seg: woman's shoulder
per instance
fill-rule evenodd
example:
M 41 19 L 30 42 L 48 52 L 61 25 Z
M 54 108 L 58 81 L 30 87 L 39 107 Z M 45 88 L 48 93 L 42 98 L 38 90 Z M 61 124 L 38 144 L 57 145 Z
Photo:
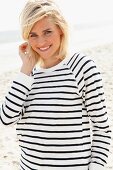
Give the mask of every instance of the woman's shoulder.
M 89 67 L 93 65 L 94 67 L 95 63 L 93 59 L 94 58 L 89 55 L 82 52 L 73 52 L 73 54 L 72 52 L 70 56 L 69 54 L 68 60 L 68 64 L 74 67 L 83 67 L 87 65 Z

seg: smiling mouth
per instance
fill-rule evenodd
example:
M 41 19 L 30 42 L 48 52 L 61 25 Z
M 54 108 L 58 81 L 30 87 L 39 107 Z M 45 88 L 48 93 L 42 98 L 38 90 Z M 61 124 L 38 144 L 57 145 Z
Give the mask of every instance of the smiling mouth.
M 37 48 L 42 52 L 44 52 L 48 50 L 51 46 L 50 44 L 49 46 L 41 48 Z

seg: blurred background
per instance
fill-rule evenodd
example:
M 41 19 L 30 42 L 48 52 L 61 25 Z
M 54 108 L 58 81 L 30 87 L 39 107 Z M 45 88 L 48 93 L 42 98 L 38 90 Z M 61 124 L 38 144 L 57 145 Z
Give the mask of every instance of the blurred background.
M 88 48 L 113 41 L 113 12 L 112 8 L 113 4 L 113 0 L 60 0 L 56 0 L 64 15 L 68 21 L 70 25 L 71 32 L 70 37 L 71 44 L 72 44 L 75 50 L 81 50 L 85 48 Z M 17 1 L 13 0 L 9 1 L 10 0 L 1 0 L 0 5 L 0 71 L 1 73 L 9 70 L 17 68 L 20 64 L 21 63 L 20 59 L 18 55 L 18 46 L 22 40 L 21 37 L 21 33 L 19 20 L 19 16 L 26 2 L 26 0 L 21 0 Z

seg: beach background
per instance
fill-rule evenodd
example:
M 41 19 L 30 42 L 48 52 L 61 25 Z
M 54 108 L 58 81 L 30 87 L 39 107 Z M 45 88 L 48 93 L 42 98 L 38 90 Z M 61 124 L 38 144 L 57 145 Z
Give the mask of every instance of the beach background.
M 86 1 L 80 0 L 56 0 L 63 13 L 68 21 L 70 25 L 70 48 L 75 51 L 78 51 L 90 56 L 96 63 L 102 75 L 108 113 L 111 130 L 113 131 L 113 70 L 113 9 L 112 11 L 113 1 L 111 0 L 84 0 Z M 1 23 L 0 30 L 0 103 L 3 103 L 4 98 L 7 93 L 12 81 L 18 73 L 21 65 L 21 61 L 18 54 L 18 48 L 19 44 L 23 41 L 21 37 L 21 31 L 19 23 L 19 17 L 20 13 L 26 2 L 26 0 L 21 0 L 17 1 L 13 0 L 11 1 L 5 0 L 1 1 L 0 10 L 0 19 Z M 19 160 L 19 153 L 18 140 L 16 136 L 16 132 L 15 130 L 16 126 L 10 126 L 6 127 L 0 124 L 0 170 L 18 170 Z M 113 170 L 113 132 L 112 134 L 112 143 L 110 148 L 110 152 L 108 160 L 108 164 L 106 166 L 106 170 Z

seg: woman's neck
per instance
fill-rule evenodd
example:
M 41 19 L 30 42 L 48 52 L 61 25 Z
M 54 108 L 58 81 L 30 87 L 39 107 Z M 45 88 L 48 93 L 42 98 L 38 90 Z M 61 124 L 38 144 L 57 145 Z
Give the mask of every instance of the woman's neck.
M 53 60 L 45 60 L 47 61 L 44 60 L 40 62 L 40 67 L 42 68 L 46 68 L 44 69 L 49 68 L 50 68 L 58 64 L 62 61 L 60 58 L 56 58 Z

